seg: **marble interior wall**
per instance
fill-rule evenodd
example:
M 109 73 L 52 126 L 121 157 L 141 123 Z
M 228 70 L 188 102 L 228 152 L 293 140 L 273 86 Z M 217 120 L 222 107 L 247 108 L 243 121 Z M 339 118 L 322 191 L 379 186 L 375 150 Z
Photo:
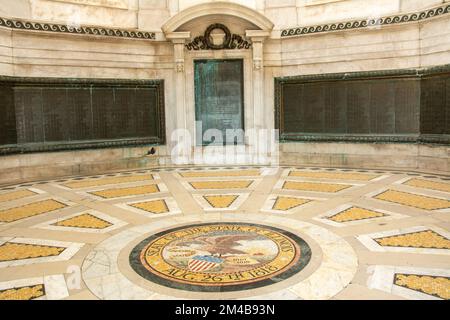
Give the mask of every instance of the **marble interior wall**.
M 22 0 L 13 1 L 0 0 L 0 16 L 29 18 L 44 21 L 64 22 L 71 11 L 81 15 L 84 9 L 89 20 L 78 18 L 78 23 L 130 28 L 137 28 L 142 23 L 151 23 L 145 29 L 157 32 L 157 41 L 133 40 L 24 32 L 0 27 L 0 74 L 14 76 L 36 76 L 63 77 L 152 79 L 166 77 L 173 68 L 173 45 L 166 41 L 161 31 L 161 26 L 169 17 L 194 4 L 206 2 L 202 0 Z M 236 2 L 252 7 L 263 13 L 276 24 L 274 30 L 264 46 L 264 64 L 266 72 L 281 76 L 422 67 L 450 63 L 450 19 L 448 15 L 416 23 L 335 32 L 280 39 L 280 20 L 288 27 L 313 23 L 318 24 L 326 21 L 365 18 L 361 8 L 385 8 L 383 14 L 417 10 L 422 7 L 441 4 L 447 0 L 409 1 L 391 0 L 381 5 L 379 1 L 339 0 L 293 0 L 273 1 L 241 0 Z M 310 18 L 290 21 L 286 12 L 297 12 Z M 233 19 L 226 18 L 230 26 L 241 25 L 243 21 L 234 23 Z M 201 30 L 195 27 L 191 35 L 197 35 Z M 131 14 L 132 18 L 120 18 L 121 14 Z M 140 18 L 142 10 L 147 16 Z M 164 15 L 160 10 L 167 11 Z

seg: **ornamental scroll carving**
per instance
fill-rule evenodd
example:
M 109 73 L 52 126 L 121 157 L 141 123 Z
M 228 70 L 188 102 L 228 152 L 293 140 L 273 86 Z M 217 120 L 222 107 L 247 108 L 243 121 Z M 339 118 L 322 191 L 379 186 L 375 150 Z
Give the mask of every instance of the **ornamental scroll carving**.
M 198 36 L 191 42 L 185 45 L 186 49 L 190 51 L 207 50 L 239 49 L 249 49 L 252 47 L 252 43 L 241 36 L 236 34 L 232 34 L 226 26 L 222 24 L 213 24 L 208 27 L 205 32 L 203 36 Z M 224 33 L 224 38 L 222 44 L 216 44 L 214 43 L 211 35 L 212 31 L 217 29 L 221 29 Z
M 390 16 L 366 20 L 358 20 L 343 22 L 312 26 L 294 28 L 282 30 L 281 37 L 289 37 L 326 32 L 339 31 L 371 27 L 391 25 L 403 23 L 418 22 L 440 16 L 445 15 L 450 13 L 450 5 L 444 5 L 442 6 L 414 13 Z

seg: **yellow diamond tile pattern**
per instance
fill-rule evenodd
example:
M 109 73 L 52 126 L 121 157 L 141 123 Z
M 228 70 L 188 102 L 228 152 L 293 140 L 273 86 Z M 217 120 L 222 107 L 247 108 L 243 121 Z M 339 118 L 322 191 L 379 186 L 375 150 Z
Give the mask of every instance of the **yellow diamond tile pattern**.
M 156 201 L 151 201 L 139 203 L 131 204 L 132 207 L 146 211 L 155 214 L 161 214 L 168 213 L 169 209 L 165 201 L 166 200 L 154 200 Z
M 416 232 L 374 239 L 379 245 L 389 247 L 405 247 L 416 248 L 439 249 L 450 249 L 450 240 L 443 236 L 431 230 L 426 230 L 424 231 Z
M 346 189 L 352 187 L 352 185 L 336 184 L 320 183 L 308 182 L 304 182 L 286 181 L 283 186 L 283 189 L 289 190 L 302 191 L 322 192 L 327 193 L 335 193 Z
M 423 275 L 401 274 L 396 274 L 395 277 L 394 284 L 403 287 L 420 292 L 437 297 L 442 299 L 449 300 L 450 298 L 450 277 L 432 276 Z
M 355 221 L 376 218 L 386 216 L 386 214 L 379 212 L 362 208 L 356 207 L 352 207 L 327 218 L 330 220 L 340 223 Z
M 157 193 L 160 191 L 157 184 L 151 184 L 153 185 L 148 185 L 132 187 L 124 188 L 107 189 L 93 192 L 90 192 L 91 194 L 107 199 L 124 197 L 131 196 L 136 196 L 148 194 Z
M 17 288 L 13 288 L 4 290 L 0 290 L 0 300 L 31 300 L 44 296 L 45 294 L 44 286 L 42 284 L 38 284 L 40 285 L 29 286 Z
M 254 181 L 201 181 L 197 182 L 190 182 L 191 185 L 194 189 L 199 190 L 206 189 L 204 190 L 219 189 L 245 189 L 249 187 L 252 183 Z
M 61 247 L 57 247 L 41 245 L 29 244 L 17 243 L 13 243 L 7 242 L 0 246 L 0 262 L 27 259 L 43 257 L 48 257 L 57 256 L 67 248 Z
M 283 211 L 287 211 L 310 202 L 310 200 L 290 197 L 284 197 L 278 196 L 274 204 L 272 209 L 275 210 Z
M 0 211 L 0 222 L 5 223 L 13 222 L 19 220 L 30 217 L 42 214 L 51 212 L 66 207 L 66 205 L 62 203 L 55 200 L 49 199 L 51 200 L 46 200 L 32 203 L 21 206 L 8 209 Z
M 85 228 L 92 229 L 104 229 L 113 225 L 113 224 L 88 213 L 86 213 L 58 222 L 52 225 L 63 227 Z
M 398 191 L 392 190 L 388 190 L 376 196 L 375 199 L 382 200 L 395 203 L 418 208 L 426 210 L 433 210 L 450 208 L 450 201 L 443 199 L 413 194 L 405 192 Z
M 321 172 L 299 171 L 291 171 L 288 175 L 294 177 L 317 178 L 321 179 L 342 180 L 354 180 L 369 181 L 378 177 L 380 175 L 372 174 L 357 173 L 337 172 Z
M 216 195 L 212 196 L 204 196 L 204 199 L 214 208 L 226 208 L 230 207 L 239 196 L 235 195 Z
M 188 178 L 213 177 L 238 177 L 255 176 L 259 176 L 260 174 L 259 170 L 236 170 L 224 171 L 216 170 L 218 171 L 213 170 L 209 171 L 198 171 L 184 172 L 180 173 L 182 177 Z
M 24 198 L 31 196 L 36 195 L 36 193 L 26 189 L 24 190 L 20 190 L 4 193 L 0 194 L 0 202 L 6 202 Z
M 63 185 L 69 188 L 76 189 L 91 187 L 116 184 L 130 183 L 144 181 L 153 180 L 153 175 L 133 175 L 131 176 L 110 177 L 97 179 L 92 179 L 84 181 L 80 181 L 70 182 Z
M 404 183 L 404 184 L 409 186 L 428 189 L 447 192 L 450 192 L 450 184 L 441 182 L 427 180 L 421 179 L 412 179 L 408 181 Z

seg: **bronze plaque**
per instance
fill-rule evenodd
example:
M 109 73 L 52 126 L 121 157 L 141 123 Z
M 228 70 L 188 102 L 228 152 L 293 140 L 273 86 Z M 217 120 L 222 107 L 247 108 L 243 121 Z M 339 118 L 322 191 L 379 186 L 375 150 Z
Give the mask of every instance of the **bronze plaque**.
M 420 121 L 426 121 L 422 125 L 422 129 L 433 128 L 436 133 L 443 133 L 443 124 L 446 120 L 445 113 L 441 110 L 445 96 L 444 82 L 438 82 L 433 76 L 433 80 L 424 80 L 421 89 L 421 78 L 416 75 L 407 75 L 400 77 L 393 77 L 389 75 L 375 75 L 371 77 L 366 74 L 330 74 L 281 78 L 276 80 L 275 104 L 276 108 L 275 113 L 276 127 L 280 129 L 281 140 L 308 141 L 342 140 L 361 141 L 393 141 L 415 141 L 420 134 Z M 421 105 L 421 91 L 423 105 L 422 116 L 423 120 L 420 119 Z
M 233 141 L 226 142 L 226 136 L 227 130 L 231 130 L 244 129 L 243 74 L 243 60 L 197 60 L 195 63 L 195 107 L 197 124 L 201 122 L 201 130 L 197 125 L 197 144 L 202 145 L 207 145 L 212 143 L 225 144 L 243 143 L 243 135 L 242 133 Z M 216 129 L 221 132 L 222 143 L 218 141 L 219 137 L 209 139 L 208 134 L 210 129 Z
M 450 92 L 446 90 L 446 82 L 448 82 L 450 78 L 449 76 L 445 77 L 441 76 L 437 76 L 431 77 L 422 80 L 421 115 L 421 132 L 425 134 L 450 134 L 446 121 L 446 102 L 449 103 L 446 97 Z
M 17 143 L 16 123 L 13 94 L 12 88 L 9 86 L 0 84 L 0 145 L 8 145 Z
M 14 78 L 0 84 L 0 96 L 3 103 L 0 121 L 2 128 L 0 132 L 0 145 L 15 144 L 14 151 L 11 146 L 6 152 L 48 151 L 99 147 L 156 144 L 165 144 L 164 88 L 163 81 L 143 80 L 50 79 L 42 78 L 30 79 Z

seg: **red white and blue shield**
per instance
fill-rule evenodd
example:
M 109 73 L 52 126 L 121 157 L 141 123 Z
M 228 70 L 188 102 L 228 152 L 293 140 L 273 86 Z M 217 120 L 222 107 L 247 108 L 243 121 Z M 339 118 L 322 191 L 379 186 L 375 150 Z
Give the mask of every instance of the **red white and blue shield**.
M 216 257 L 210 256 L 195 256 L 188 262 L 188 266 L 191 271 L 196 272 L 202 272 L 207 271 L 221 264 L 225 260 Z

